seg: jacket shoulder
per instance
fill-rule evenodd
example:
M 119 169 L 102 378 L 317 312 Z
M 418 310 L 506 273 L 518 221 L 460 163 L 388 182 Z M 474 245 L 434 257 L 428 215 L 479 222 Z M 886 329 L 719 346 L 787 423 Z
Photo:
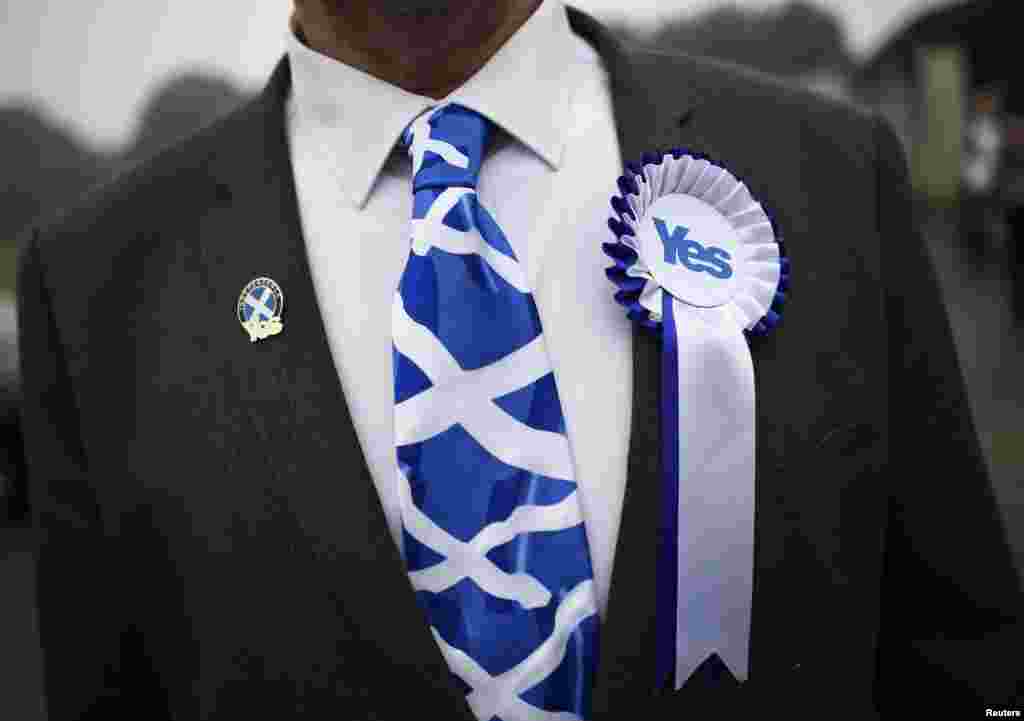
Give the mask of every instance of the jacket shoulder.
M 801 113 L 832 113 L 846 117 L 853 122 L 867 123 L 873 119 L 873 112 L 852 99 L 828 95 L 805 87 L 793 81 L 732 62 L 704 55 L 696 55 L 676 50 L 669 50 L 631 45 L 628 52 L 638 72 L 648 72 L 655 75 L 674 72 L 696 85 L 694 89 L 701 97 L 709 99 L 727 95 L 734 101 L 758 104 L 759 111 Z
M 197 230 L 214 209 L 229 201 L 230 195 L 214 172 L 213 158 L 218 149 L 259 120 L 250 116 L 255 101 L 249 101 L 205 128 L 87 191 L 76 201 L 30 225 L 18 240 L 17 289 L 20 316 L 28 304 L 46 303 L 60 340 L 68 347 L 68 358 L 84 365 L 101 333 L 93 320 L 124 315 L 167 280 L 169 271 L 193 275 L 201 265 Z M 35 296 L 22 293 L 22 287 L 37 289 Z M 100 345 L 116 343 L 109 337 Z
M 22 253 L 26 244 L 35 242 L 40 263 L 47 268 L 57 265 L 88 271 L 91 258 L 99 261 L 117 254 L 125 244 L 145 243 L 148 231 L 215 189 L 215 178 L 209 173 L 208 161 L 216 149 L 246 123 L 255 100 L 250 100 L 193 134 L 159 151 L 149 158 L 119 171 L 109 179 L 91 187 L 74 201 L 61 208 L 53 209 L 36 219 L 24 233 L 20 243 Z
M 771 125 L 775 122 L 814 123 L 816 127 L 826 127 L 830 131 L 869 139 L 877 122 L 877 113 L 853 100 L 829 95 L 809 89 L 790 80 L 727 61 L 676 51 L 626 45 L 634 72 L 656 78 L 659 92 L 671 91 L 673 84 L 685 83 L 691 86 L 679 90 L 691 95 L 697 104 L 713 101 L 727 103 L 730 111 L 741 117 L 760 119 L 760 124 Z

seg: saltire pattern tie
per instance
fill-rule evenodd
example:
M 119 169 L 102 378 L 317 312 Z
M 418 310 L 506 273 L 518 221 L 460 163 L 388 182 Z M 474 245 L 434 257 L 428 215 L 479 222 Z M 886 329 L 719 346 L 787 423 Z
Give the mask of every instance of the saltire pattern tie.
M 402 143 L 413 160 L 412 246 L 393 304 L 396 458 L 403 524 L 403 551 L 413 587 L 431 625 L 431 632 L 479 721 L 568 721 L 588 718 L 597 651 L 598 623 L 592 569 L 562 410 L 535 303 L 515 254 L 493 217 L 479 204 L 476 191 L 480 167 L 492 126 L 485 117 L 461 105 L 447 104 L 421 114 L 402 133 Z

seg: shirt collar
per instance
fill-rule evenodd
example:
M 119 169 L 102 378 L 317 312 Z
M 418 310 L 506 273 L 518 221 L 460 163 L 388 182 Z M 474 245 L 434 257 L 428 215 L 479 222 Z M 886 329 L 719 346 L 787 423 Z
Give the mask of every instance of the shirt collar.
M 572 36 L 565 8 L 560 0 L 543 0 L 540 6 L 472 77 L 442 100 L 409 92 L 303 45 L 292 28 L 287 31 L 287 48 L 292 76 L 292 111 L 301 131 L 320 136 L 324 155 L 329 158 L 345 193 L 358 209 L 365 205 L 375 181 L 406 125 L 423 110 L 447 102 L 458 102 L 484 115 L 557 169 L 561 163 L 568 121 L 570 84 L 565 77 L 572 59 Z

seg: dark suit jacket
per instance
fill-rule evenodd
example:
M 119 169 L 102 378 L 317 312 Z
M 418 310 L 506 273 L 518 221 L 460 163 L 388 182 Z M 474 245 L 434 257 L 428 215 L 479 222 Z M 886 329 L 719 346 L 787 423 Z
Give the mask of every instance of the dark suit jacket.
M 30 503 L 39 534 L 38 603 L 50 719 L 177 718 L 472 719 L 414 598 L 357 441 L 324 333 L 301 234 L 282 111 L 291 76 L 284 57 L 258 99 L 32 231 L 21 249 L 18 289 Z M 610 70 L 623 159 L 681 144 L 726 163 L 774 211 L 794 266 L 789 305 L 780 329 L 754 345 L 758 423 L 754 598 L 749 681 L 741 686 L 708 666 L 678 693 L 655 688 L 653 623 L 658 470 L 658 337 L 636 331 L 635 389 L 626 496 L 594 698 L 595 719 L 679 717 L 702 706 L 724 718 L 747 708 L 785 718 L 837 714 L 866 719 L 900 702 L 1006 701 L 1017 679 L 990 657 L 958 660 L 957 639 L 983 639 L 1019 621 L 1021 593 L 976 438 L 948 325 L 928 256 L 913 228 L 903 154 L 890 129 L 869 115 L 704 59 L 624 48 L 590 17 L 572 9 L 571 26 L 600 51 Z M 271 275 L 289 294 L 284 335 L 252 345 L 234 315 L 237 296 L 246 281 Z M 595 244 L 609 239 L 604 217 L 592 218 Z
M 20 410 L 21 404 L 19 382 L 15 374 L 0 374 L 0 529 L 10 526 L 21 527 L 27 520 L 27 495 L 23 443 L 20 426 Z

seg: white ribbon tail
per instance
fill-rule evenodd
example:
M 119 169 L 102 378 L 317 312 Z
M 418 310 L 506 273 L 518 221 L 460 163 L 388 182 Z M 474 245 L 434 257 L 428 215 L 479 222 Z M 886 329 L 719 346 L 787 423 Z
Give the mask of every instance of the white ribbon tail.
M 674 300 L 674 311 L 678 335 L 679 467 L 678 577 L 676 679 L 677 689 L 712 652 L 716 652 L 738 680 L 746 681 L 749 671 L 749 647 L 753 581 L 755 488 L 755 391 L 753 362 L 742 329 L 723 308 L 694 308 Z

